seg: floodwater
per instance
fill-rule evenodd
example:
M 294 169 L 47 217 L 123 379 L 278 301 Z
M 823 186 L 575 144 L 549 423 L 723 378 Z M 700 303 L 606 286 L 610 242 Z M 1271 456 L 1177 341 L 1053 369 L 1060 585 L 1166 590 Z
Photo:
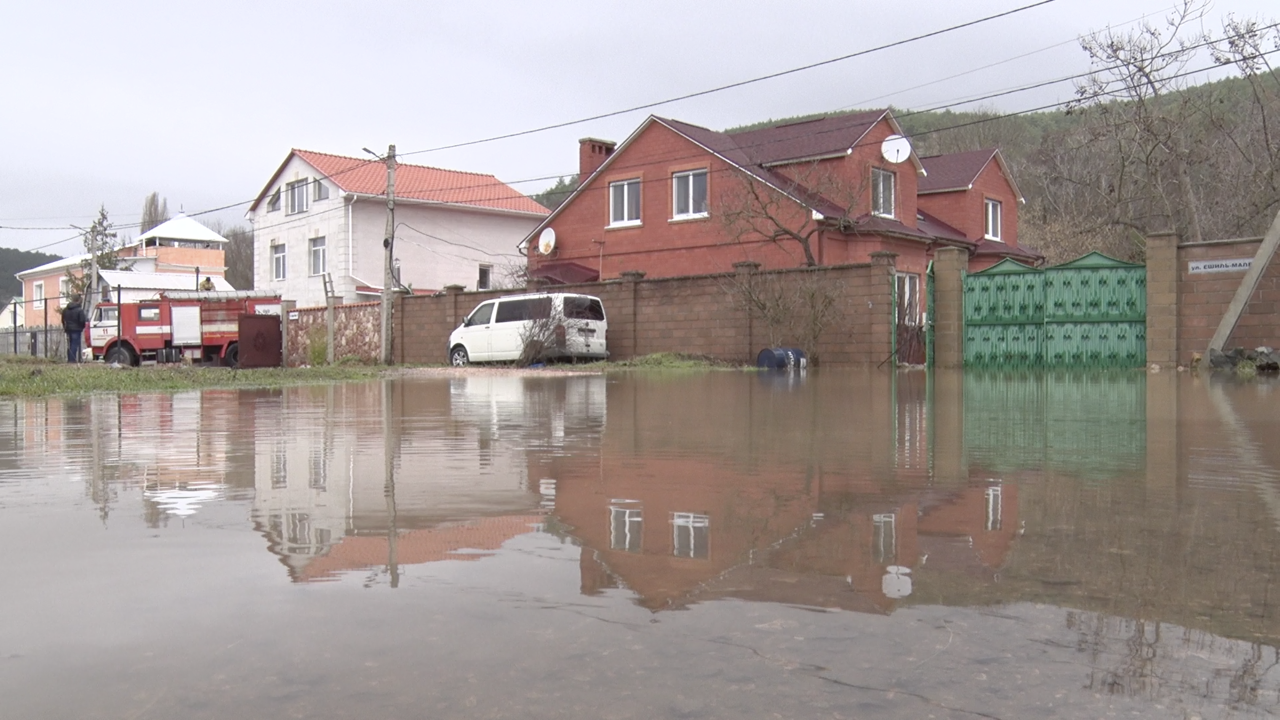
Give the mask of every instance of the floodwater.
M 1253 718 L 1280 712 L 1280 444 L 1276 412 L 1280 383 L 1162 373 L 1005 375 L 821 370 L 799 377 L 734 372 L 538 377 L 491 373 L 290 389 L 8 400 L 0 408 L 0 718 L 93 718 Z

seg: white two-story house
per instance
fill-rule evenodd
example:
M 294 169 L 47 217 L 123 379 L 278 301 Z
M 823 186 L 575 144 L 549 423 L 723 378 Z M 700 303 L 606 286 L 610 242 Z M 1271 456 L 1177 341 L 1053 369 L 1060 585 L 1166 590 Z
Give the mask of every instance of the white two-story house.
M 294 149 L 271 177 L 246 214 L 254 229 L 255 289 L 273 290 L 302 307 L 324 305 L 324 276 L 332 278 L 334 293 L 345 303 L 376 300 L 384 285 L 387 169 L 382 160 L 355 158 Z M 490 175 L 407 164 L 396 165 L 394 259 L 399 285 L 416 292 L 438 291 L 451 284 L 474 290 L 494 287 L 504 270 L 523 266 L 524 260 L 516 245 L 548 215 L 547 209 Z

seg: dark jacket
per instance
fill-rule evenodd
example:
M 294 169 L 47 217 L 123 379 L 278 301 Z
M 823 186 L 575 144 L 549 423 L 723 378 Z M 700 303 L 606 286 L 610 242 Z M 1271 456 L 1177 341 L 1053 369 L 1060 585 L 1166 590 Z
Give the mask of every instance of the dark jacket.
M 80 302 L 71 302 L 63 309 L 62 316 L 62 322 L 65 332 L 70 333 L 82 333 L 87 323 L 87 319 Z

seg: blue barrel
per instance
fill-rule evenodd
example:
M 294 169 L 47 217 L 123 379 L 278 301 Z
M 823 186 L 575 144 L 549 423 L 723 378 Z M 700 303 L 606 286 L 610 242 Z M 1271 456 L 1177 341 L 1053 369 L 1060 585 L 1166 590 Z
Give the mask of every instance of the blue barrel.
M 757 355 L 757 367 L 762 369 L 781 370 L 801 370 L 807 367 L 807 359 L 803 351 L 798 348 L 766 348 Z

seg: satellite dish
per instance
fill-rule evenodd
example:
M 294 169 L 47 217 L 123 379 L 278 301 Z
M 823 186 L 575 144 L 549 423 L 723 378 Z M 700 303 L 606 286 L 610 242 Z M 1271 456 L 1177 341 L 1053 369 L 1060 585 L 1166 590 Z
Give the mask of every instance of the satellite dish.
M 900 163 L 908 159 L 911 153 L 911 145 L 909 140 L 901 135 L 893 134 L 884 139 L 881 145 L 881 153 L 884 159 L 889 162 L 895 164 Z
M 553 228 L 547 227 L 540 234 L 538 244 L 538 252 L 543 255 L 548 255 L 554 250 L 556 242 L 556 235 Z

